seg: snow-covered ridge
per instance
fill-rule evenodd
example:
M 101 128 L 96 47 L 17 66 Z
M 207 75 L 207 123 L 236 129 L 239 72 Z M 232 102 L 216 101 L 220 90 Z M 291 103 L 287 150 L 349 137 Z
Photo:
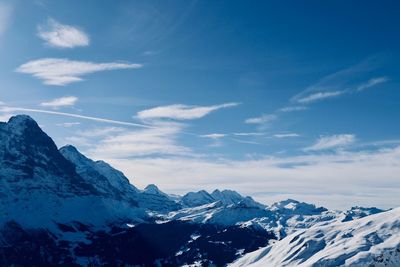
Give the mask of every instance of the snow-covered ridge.
M 373 215 L 347 222 L 337 222 L 324 226 L 314 227 L 296 232 L 290 235 L 270 246 L 258 250 L 248 254 L 231 265 L 232 267 L 245 266 L 300 266 L 304 267 L 309 266 L 390 266 L 394 267 L 400 265 L 400 208 Z
M 228 205 L 237 204 L 240 202 L 245 200 L 248 204 L 252 203 L 252 205 L 257 205 L 261 207 L 265 206 L 256 202 L 249 197 L 247 197 L 247 200 L 241 195 L 235 191 L 231 190 L 222 190 L 216 189 L 211 193 L 206 192 L 208 191 L 202 190 L 195 192 L 190 192 L 184 195 L 180 200 L 180 201 L 184 207 L 195 207 L 219 201 L 224 205 Z
M 182 196 L 168 195 L 152 184 L 141 190 L 132 185 L 124 174 L 103 161 L 93 161 L 82 154 L 74 147 L 70 145 L 58 149 L 52 139 L 44 133 L 33 119 L 25 115 L 11 117 L 8 123 L 0 123 L 0 226 L 12 221 L 24 228 L 44 228 L 59 239 L 70 238 L 71 233 L 65 232 L 58 226 L 75 229 L 74 242 L 84 242 L 85 234 L 76 230 L 78 225 L 83 225 L 92 231 L 106 228 L 111 225 L 123 228 L 127 225 L 134 226 L 144 222 L 158 226 L 180 224 L 193 229 L 234 229 L 256 234 L 262 233 L 265 242 L 252 248 L 263 246 L 273 238 L 280 240 L 276 244 L 260 251 L 255 257 L 259 259 L 269 260 L 270 251 L 274 253 L 272 263 L 281 260 L 276 266 L 295 266 L 299 264 L 312 264 L 300 266 L 320 266 L 311 261 L 317 253 L 328 250 L 319 260 L 328 259 L 333 261 L 343 259 L 357 262 L 353 255 L 363 255 L 374 247 L 375 252 L 365 257 L 387 262 L 398 260 L 398 250 L 392 250 L 393 246 L 387 246 L 386 239 L 399 241 L 391 236 L 398 235 L 398 221 L 375 219 L 382 215 L 382 209 L 355 207 L 345 212 L 335 211 L 291 199 L 278 202 L 268 206 L 262 204 L 231 190 L 222 190 L 190 192 Z M 345 243 L 353 237 L 357 237 L 355 244 L 367 244 L 358 251 L 346 254 L 354 243 Z M 246 263 L 257 262 L 251 254 L 243 258 Z M 281 256 L 286 253 L 294 254 L 290 258 Z M 399 214 L 391 211 L 392 220 Z M 245 251 L 237 251 L 237 255 L 242 255 Z M 330 259 L 327 254 L 338 256 Z M 290 242 L 296 235 L 300 236 L 294 241 Z M 379 246 L 384 246 L 384 250 L 379 250 Z M 281 250 L 274 247 L 282 245 Z M 341 231 L 347 231 L 343 237 Z M 284 250 L 289 247 L 293 248 L 289 251 Z M 359 224 L 360 220 L 366 224 Z

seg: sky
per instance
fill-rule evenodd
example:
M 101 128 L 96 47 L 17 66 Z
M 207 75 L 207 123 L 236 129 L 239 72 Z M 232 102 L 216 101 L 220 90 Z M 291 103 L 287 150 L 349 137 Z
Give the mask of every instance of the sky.
M 355 205 L 387 208 L 400 206 L 400 95 L 399 84 L 400 60 L 399 1 L 230 1 L 136 0 L 131 1 L 23 0 L 0 0 L 0 121 L 6 121 L 14 114 L 29 114 L 51 136 L 59 147 L 70 143 L 90 158 L 106 161 L 123 172 L 136 187 L 143 188 L 148 184 L 155 184 L 165 192 L 177 194 L 201 190 L 232 189 L 266 204 L 291 198 L 341 210 Z

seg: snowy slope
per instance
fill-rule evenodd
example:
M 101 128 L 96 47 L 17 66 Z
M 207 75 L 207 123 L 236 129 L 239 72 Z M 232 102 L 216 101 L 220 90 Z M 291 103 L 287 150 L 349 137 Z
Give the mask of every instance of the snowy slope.
M 114 169 L 106 163 L 101 161 L 94 161 L 86 157 L 82 154 L 74 147 L 70 144 L 59 149 L 60 153 L 68 160 L 76 166 L 77 173 L 89 183 L 93 185 L 97 190 L 105 195 L 117 198 L 129 198 L 130 194 L 134 195 L 139 190 L 130 184 L 128 179 L 120 172 Z
M 171 212 L 162 218 L 167 221 L 174 220 L 190 221 L 196 223 L 208 223 L 228 226 L 243 223 L 256 218 L 270 217 L 272 215 L 262 205 L 247 197 L 237 203 L 228 205 L 225 204 L 221 201 L 212 202 L 212 203 L 190 208 L 184 208 L 177 211 Z
M 305 230 L 301 230 L 288 236 L 272 245 L 248 254 L 243 257 L 231 265 L 232 267 L 245 266 L 300 266 L 304 267 L 309 266 L 390 266 L 394 267 L 400 265 L 400 208 L 388 211 L 347 222 L 337 222 L 323 226 L 315 226 Z
M 113 168 L 108 164 L 103 161 L 94 161 L 86 157 L 74 147 L 69 145 L 60 148 L 60 151 L 64 157 L 76 166 L 77 173 L 86 181 L 93 186 L 106 197 L 114 199 L 146 210 L 161 212 L 176 210 L 181 207 L 174 200 L 170 199 L 168 195 L 162 192 L 154 185 L 150 185 L 143 191 L 139 190 L 131 184 L 129 182 L 128 178 L 121 172 Z
M 244 197 L 233 191 L 225 190 L 221 192 L 226 192 L 230 195 L 238 196 L 233 204 L 228 204 L 231 200 L 227 201 L 226 197 L 221 200 L 217 200 L 213 198 L 214 202 L 198 206 L 188 207 L 175 211 L 169 213 L 161 218 L 164 220 L 176 220 L 191 221 L 197 223 L 206 223 L 222 225 L 239 225 L 243 227 L 247 227 L 260 228 L 270 232 L 274 232 L 277 237 L 281 238 L 300 229 L 308 228 L 314 225 L 321 225 L 342 220 L 346 217 L 342 212 L 328 211 L 327 209 L 310 204 L 296 201 L 291 199 L 275 203 L 272 206 L 268 207 L 255 201 L 250 197 Z M 200 191 L 196 193 L 186 194 L 192 197 L 196 196 L 196 200 L 203 204 L 203 200 L 207 200 L 214 194 L 210 194 L 205 191 Z
M 221 190 L 216 189 L 211 194 L 204 190 L 196 192 L 189 192 L 180 199 L 180 204 L 185 208 L 168 213 L 160 218 L 165 221 L 175 220 L 190 221 L 196 223 L 205 223 L 229 226 L 242 224 L 256 218 L 271 218 L 272 214 L 266 208 L 266 206 L 255 201 L 250 197 L 244 197 L 232 190 Z
M 74 221 L 95 225 L 103 225 L 110 221 L 127 220 L 141 221 L 147 217 L 145 212 L 130 203 L 121 201 L 103 191 L 93 183 L 85 179 L 77 173 L 76 166 L 65 158 L 59 151 L 51 138 L 44 133 L 33 119 L 24 115 L 11 117 L 8 123 L 0 123 L 0 223 L 13 220 L 23 225 L 31 227 L 41 226 L 52 228 L 56 222 L 66 223 Z

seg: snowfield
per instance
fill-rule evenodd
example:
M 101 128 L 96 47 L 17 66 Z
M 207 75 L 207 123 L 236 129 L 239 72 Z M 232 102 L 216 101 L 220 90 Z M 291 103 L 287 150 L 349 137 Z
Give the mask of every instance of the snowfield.
M 274 267 L 283 266 L 299 266 L 304 267 L 311 266 L 315 267 L 320 266 L 385 266 L 396 267 L 400 266 L 400 207 L 392 210 L 373 215 L 347 222 L 337 222 L 323 226 L 315 226 L 305 230 L 300 230 L 271 245 L 248 254 L 238 260 L 229 266 L 233 267 L 248 266 L 254 267 L 258 266 L 262 267 L 269 266 Z

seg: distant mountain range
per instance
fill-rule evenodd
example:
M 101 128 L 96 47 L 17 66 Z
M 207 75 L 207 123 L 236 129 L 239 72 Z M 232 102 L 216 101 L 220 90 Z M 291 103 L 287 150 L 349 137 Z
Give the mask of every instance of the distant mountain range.
M 358 266 L 400 266 L 400 209 L 385 211 L 375 208 L 355 207 L 347 211 L 331 211 L 324 208 L 290 199 L 267 206 L 231 190 L 223 190 L 190 192 L 183 196 L 169 195 L 159 190 L 156 185 L 150 185 L 141 190 L 132 185 L 124 174 L 102 161 L 94 161 L 86 157 L 70 144 L 59 149 L 48 135 L 44 133 L 33 119 L 25 115 L 13 116 L 7 123 L 0 123 L 0 266 L 224 266 L 233 262 L 233 266 Z

